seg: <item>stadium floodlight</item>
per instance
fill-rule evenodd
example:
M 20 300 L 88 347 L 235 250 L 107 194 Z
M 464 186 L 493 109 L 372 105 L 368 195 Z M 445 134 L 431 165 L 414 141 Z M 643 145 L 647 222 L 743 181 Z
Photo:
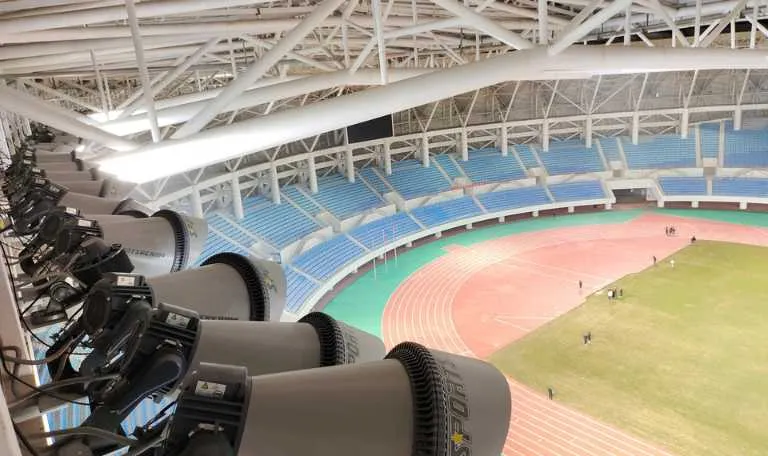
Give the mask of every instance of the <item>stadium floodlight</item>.
M 354 363 L 363 363 L 378 360 L 386 353 L 381 339 L 335 320 L 326 314 L 312 313 L 294 323 L 279 322 L 200 320 L 193 311 L 164 304 L 152 305 L 146 298 L 131 302 L 121 320 L 102 328 L 100 319 L 92 320 L 90 313 L 101 317 L 100 310 L 85 309 L 81 324 L 90 338 L 93 349 L 78 368 L 80 376 L 102 376 L 116 374 L 114 379 L 89 384 L 85 391 L 95 408 L 83 425 L 114 431 L 139 403 L 147 397 L 161 398 L 190 383 L 202 363 L 232 362 L 247 369 L 257 375 L 261 375 Z M 85 306 L 93 305 L 89 298 Z
M 156 452 L 157 456 L 258 455 L 365 456 L 448 456 L 453 455 L 496 456 L 502 453 L 510 422 L 511 396 L 505 377 L 494 367 L 482 361 L 428 349 L 415 343 L 405 342 L 395 347 L 380 361 L 250 377 L 244 367 L 213 365 L 203 365 L 185 392 L 181 394 L 166 430 L 163 449 Z
M 20 235 L 27 235 L 35 232 L 43 218 L 54 208 L 58 206 L 73 207 L 88 215 L 105 214 L 117 214 L 134 215 L 151 213 L 147 208 L 131 199 L 123 200 L 99 197 L 81 193 L 71 192 L 67 188 L 40 177 L 33 177 L 27 186 L 21 187 L 20 190 L 9 195 L 9 202 L 11 206 L 9 213 L 13 222 L 13 230 Z
M 34 250 L 24 252 L 25 260 L 23 265 L 25 272 L 31 275 L 36 274 L 52 256 L 61 265 L 69 264 L 74 256 L 78 255 L 81 244 L 87 239 L 93 237 L 102 238 L 107 245 L 119 245 L 125 252 L 138 273 L 149 276 L 154 276 L 179 271 L 186 268 L 199 256 L 207 234 L 207 222 L 203 219 L 187 216 L 177 212 L 168 210 L 161 210 L 146 218 L 106 218 L 100 222 L 75 216 L 70 213 L 57 211 L 50 221 L 43 222 L 41 229 L 43 233 L 30 243 Z M 53 246 L 52 253 L 44 257 L 38 254 L 42 250 Z M 35 260 L 36 256 L 43 260 Z

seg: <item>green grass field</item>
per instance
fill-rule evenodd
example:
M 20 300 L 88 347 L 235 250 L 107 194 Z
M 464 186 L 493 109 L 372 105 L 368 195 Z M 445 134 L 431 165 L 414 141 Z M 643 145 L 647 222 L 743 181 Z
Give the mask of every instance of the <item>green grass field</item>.
M 675 254 L 675 268 L 671 267 L 668 259 L 638 274 L 627 276 L 614 285 L 624 289 L 624 299 L 610 304 L 605 294 L 594 294 L 581 306 L 493 355 L 491 361 L 514 378 L 542 392 L 550 385 L 555 389 L 557 400 L 681 455 L 744 456 L 768 456 L 768 248 L 725 243 L 701 241 Z M 585 331 L 592 331 L 592 345 L 583 345 L 581 337 Z

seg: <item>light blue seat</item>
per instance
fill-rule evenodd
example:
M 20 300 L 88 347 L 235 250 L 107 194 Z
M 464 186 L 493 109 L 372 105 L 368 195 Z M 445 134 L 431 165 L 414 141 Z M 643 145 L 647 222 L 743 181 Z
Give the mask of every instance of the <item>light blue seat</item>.
M 668 195 L 702 195 L 706 194 L 706 179 L 703 177 L 689 177 L 665 176 L 658 179 L 664 193 Z
M 372 167 L 365 167 L 358 171 L 365 181 L 369 183 L 379 194 L 384 195 L 387 193 L 394 191 L 389 186 Z
M 228 220 L 218 213 L 213 213 L 206 216 L 206 219 L 210 227 L 214 229 L 226 237 L 246 248 L 249 248 L 254 243 L 254 239 L 250 236 L 241 228 Z
M 353 183 L 349 182 L 346 177 L 339 175 L 332 175 L 318 179 L 319 192 L 312 196 L 316 201 L 340 220 L 342 220 L 365 211 L 383 206 L 385 203 L 379 196 L 368 188 L 364 183 L 357 181 Z
M 247 250 L 242 247 L 227 240 L 217 235 L 213 232 L 209 231 L 208 235 L 205 242 L 200 255 L 197 259 L 193 260 L 192 264 L 194 267 L 198 266 L 209 257 L 215 254 L 223 252 L 232 252 L 247 256 L 249 255 Z
M 549 185 L 548 187 L 556 202 L 565 202 L 587 200 L 602 199 L 606 197 L 600 182 L 595 180 L 581 181 Z
M 622 144 L 627 160 L 629 168 L 634 169 L 679 168 L 690 168 L 696 166 L 696 158 L 695 139 L 692 134 L 686 140 L 677 135 L 662 135 L 658 136 L 641 136 L 637 145 L 632 145 L 630 138 L 623 138 Z
M 340 234 L 323 243 L 316 246 L 296 257 L 293 261 L 293 266 L 313 277 L 320 280 L 326 280 L 344 266 L 363 254 L 364 250 L 345 235 Z
M 607 138 L 603 138 L 598 140 L 602 149 L 604 155 L 608 161 L 622 161 L 621 153 L 619 149 L 618 138 L 612 137 Z
M 493 149 L 483 149 L 470 151 L 469 160 L 460 164 L 472 182 L 477 184 L 498 182 L 521 179 L 525 177 L 525 172 L 521 169 L 519 164 L 513 155 L 502 156 L 500 151 Z
M 316 283 L 295 271 L 290 266 L 285 268 L 285 273 L 287 284 L 287 296 L 286 309 L 290 312 L 296 312 L 300 310 L 303 305 L 310 296 L 318 287 Z
M 525 144 L 515 145 L 514 147 L 517 152 L 519 157 L 523 164 L 527 169 L 535 168 L 540 166 L 535 156 L 535 152 L 532 145 Z
M 539 150 L 539 155 L 547 171 L 551 175 L 574 174 L 582 173 L 599 172 L 605 170 L 600 156 L 595 147 L 591 148 L 586 148 L 584 144 L 579 141 L 569 141 L 558 142 L 554 141 L 550 143 L 548 151 Z
M 462 174 L 456 163 L 449 154 L 442 154 L 434 157 L 433 156 L 433 160 L 436 161 L 445 172 L 452 180 L 458 177 L 462 177 Z
M 483 212 L 477 205 L 471 197 L 462 197 L 457 199 L 447 201 L 416 208 L 411 211 L 412 215 L 422 222 L 426 226 L 431 227 L 436 226 L 453 221 L 478 215 Z
M 722 177 L 713 179 L 713 187 L 712 189 L 713 195 L 724 196 L 751 197 L 768 198 L 768 178 L 744 178 Z
M 548 196 L 543 188 L 538 186 L 532 186 L 479 194 L 478 198 L 482 205 L 490 212 L 495 212 L 510 209 L 514 209 L 532 206 L 547 204 L 551 202 Z
M 719 122 L 715 123 L 704 123 L 700 125 L 700 144 L 702 157 L 707 158 L 717 158 L 719 149 L 719 139 L 721 126 Z
M 288 202 L 277 204 L 273 203 L 262 196 L 253 196 L 243 200 L 244 212 L 245 217 L 239 222 L 241 227 L 254 234 L 261 237 L 278 249 L 283 248 L 321 228 L 317 223 Z
M 406 160 L 392 164 L 393 171 L 392 175 L 387 176 L 387 180 L 406 200 L 450 190 L 451 184 L 437 168 L 433 167 L 423 167 L 419 161 L 415 160 Z
M 407 213 L 398 213 L 391 216 L 382 218 L 355 228 L 347 233 L 352 237 L 370 249 L 374 249 L 421 230 L 419 226 Z
M 283 188 L 282 193 L 295 204 L 308 213 L 314 216 L 321 212 L 324 210 L 308 197 L 296 185 L 292 185 Z M 309 193 L 309 189 L 303 189 L 308 193 Z
M 728 130 L 725 133 L 724 167 L 768 167 L 768 130 L 742 130 L 738 131 Z

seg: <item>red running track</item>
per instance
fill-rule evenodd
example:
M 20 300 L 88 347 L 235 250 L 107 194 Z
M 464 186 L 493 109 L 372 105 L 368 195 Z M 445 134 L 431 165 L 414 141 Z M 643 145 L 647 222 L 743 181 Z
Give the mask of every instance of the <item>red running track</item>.
M 385 309 L 382 323 L 384 342 L 390 347 L 401 341 L 408 340 L 453 353 L 483 358 L 581 303 L 585 296 L 626 275 L 649 267 L 655 254 L 659 261 L 688 244 L 692 234 L 701 239 L 768 245 L 768 230 L 725 223 L 655 214 L 648 214 L 622 224 L 570 227 L 539 231 L 491 240 L 468 247 L 456 245 L 449 247 L 447 254 L 424 266 L 404 281 L 391 297 Z M 509 378 L 513 404 L 510 428 L 503 455 L 548 455 L 631 456 L 672 455 L 668 451 L 561 405 Z M 677 227 L 679 236 L 671 238 L 664 236 L 664 227 L 671 224 Z M 585 284 L 582 292 L 578 288 L 579 279 Z

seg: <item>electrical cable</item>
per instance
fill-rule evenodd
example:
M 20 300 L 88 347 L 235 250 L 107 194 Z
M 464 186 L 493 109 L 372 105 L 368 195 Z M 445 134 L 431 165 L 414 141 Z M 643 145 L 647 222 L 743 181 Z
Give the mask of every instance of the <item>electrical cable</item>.
M 11 362 L 16 364 L 37 366 L 46 364 L 57 359 L 68 350 L 74 342 L 74 340 L 68 342 L 57 350 L 56 352 L 41 359 L 29 360 L 21 358 L 4 356 L 5 362 Z M 4 351 L 10 349 L 14 349 L 18 352 L 20 349 L 18 347 L 10 346 L 1 346 L 0 350 Z
M 17 373 L 20 365 L 16 364 L 13 372 L 9 369 L 2 350 L 0 350 L 0 365 L 9 377 L 16 382 L 20 383 L 25 386 L 34 391 L 52 397 L 61 401 L 78 405 L 90 406 L 90 403 L 73 400 L 52 392 L 43 390 L 39 387 L 28 382 L 20 378 Z M 12 391 L 15 396 L 22 396 L 13 391 L 13 384 L 12 386 Z
M 82 383 L 88 383 L 109 380 L 120 377 L 120 374 L 109 374 L 111 375 L 95 376 L 77 377 L 43 385 L 39 387 L 39 391 L 35 391 L 13 401 L 8 403 L 8 408 L 12 410 L 22 405 L 26 402 L 50 391 L 65 387 Z

